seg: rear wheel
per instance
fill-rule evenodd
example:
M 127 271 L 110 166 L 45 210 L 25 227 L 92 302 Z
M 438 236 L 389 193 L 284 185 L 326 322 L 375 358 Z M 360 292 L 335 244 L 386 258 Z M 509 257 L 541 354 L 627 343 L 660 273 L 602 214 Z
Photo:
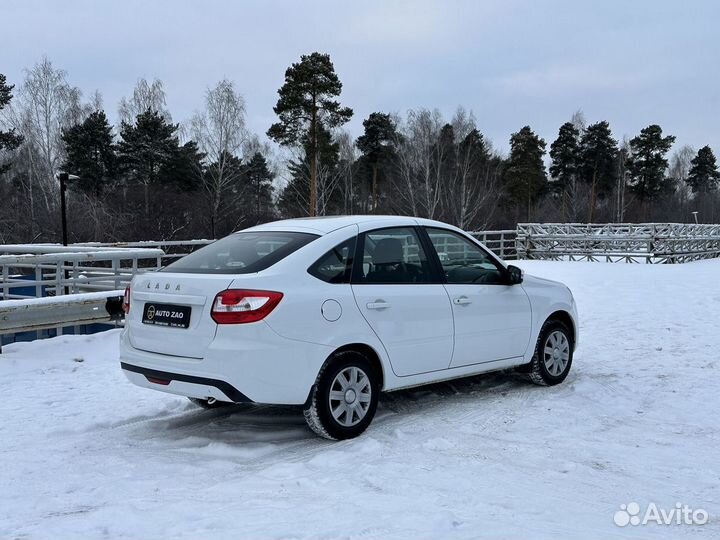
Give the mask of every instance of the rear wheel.
M 308 426 L 318 435 L 328 439 L 339 440 L 352 438 L 358 436 L 368 427 L 374 416 L 377 406 L 379 391 L 379 377 L 374 367 L 365 356 L 352 351 L 337 354 L 321 371 L 313 388 L 309 404 L 304 413 Z
M 574 345 L 572 339 L 572 334 L 564 322 L 550 318 L 542 327 L 531 363 L 523 370 L 534 384 L 549 386 L 558 384 L 564 381 L 570 370 L 572 363 Z

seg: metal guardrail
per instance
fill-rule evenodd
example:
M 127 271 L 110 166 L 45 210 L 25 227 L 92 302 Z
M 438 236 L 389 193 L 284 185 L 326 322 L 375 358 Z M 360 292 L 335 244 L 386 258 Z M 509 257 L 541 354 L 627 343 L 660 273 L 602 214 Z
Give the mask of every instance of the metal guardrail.
M 107 308 L 113 305 L 116 314 L 120 312 L 121 300 L 117 300 L 134 275 L 158 268 L 164 251 L 156 248 L 117 248 L 102 246 L 65 246 L 41 244 L 0 246 L 0 335 L 38 331 L 55 329 L 58 336 L 64 327 L 108 322 L 112 320 Z M 116 298 L 112 302 L 107 298 Z
M 205 239 L 196 239 L 194 240 L 166 241 L 141 241 L 127 242 L 105 243 L 98 243 L 92 242 L 88 243 L 74 244 L 76 246 L 83 246 L 103 248 L 139 248 L 146 249 L 151 248 L 162 249 L 163 255 L 157 260 L 157 266 L 160 267 L 184 256 L 201 247 L 215 242 L 215 240 Z
M 101 243 L 75 244 L 68 246 L 53 244 L 30 244 L 0 245 L 0 335 L 52 329 L 59 335 L 64 327 L 108 322 L 108 297 L 115 297 L 124 290 L 134 275 L 148 271 L 153 271 L 209 243 L 213 240 L 191 240 L 187 241 L 148 241 L 107 244 Z M 121 311 L 121 299 L 112 303 L 117 314 Z
M 55 328 L 59 330 L 65 327 L 85 325 L 99 323 L 108 323 L 122 320 L 122 312 L 123 290 L 110 291 L 20 300 L 9 300 L 0 302 L 0 335 L 32 331 L 38 331 Z M 0 353 L 3 346 L 0 341 Z
M 40 330 L 62 326 L 81 325 L 119 320 L 122 309 L 123 290 L 94 293 L 88 293 L 56 297 L 49 297 L 25 300 L 11 300 L 0 303 L 0 334 L 4 334 Z
M 153 248 L 118 249 L 103 247 L 39 245 L 10 245 L 0 247 L 0 300 L 20 299 L 122 289 L 126 286 L 135 274 L 158 268 L 164 253 L 161 249 Z

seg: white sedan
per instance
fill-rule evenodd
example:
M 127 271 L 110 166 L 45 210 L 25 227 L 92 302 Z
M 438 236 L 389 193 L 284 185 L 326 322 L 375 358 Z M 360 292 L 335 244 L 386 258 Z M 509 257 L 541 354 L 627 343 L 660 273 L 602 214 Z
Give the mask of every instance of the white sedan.
M 514 367 L 537 385 L 555 385 L 568 376 L 578 336 L 576 305 L 569 289 L 560 283 L 523 275 L 521 269 L 504 263 L 470 235 L 453 226 L 426 219 L 391 216 L 350 216 L 286 220 L 260 225 L 233 234 L 196 251 L 156 272 L 136 276 L 125 294 L 126 325 L 121 337 L 121 366 L 128 379 L 137 385 L 185 396 L 206 407 L 236 402 L 303 405 L 308 426 L 318 435 L 332 439 L 352 438 L 364 432 L 375 414 L 379 393 Z

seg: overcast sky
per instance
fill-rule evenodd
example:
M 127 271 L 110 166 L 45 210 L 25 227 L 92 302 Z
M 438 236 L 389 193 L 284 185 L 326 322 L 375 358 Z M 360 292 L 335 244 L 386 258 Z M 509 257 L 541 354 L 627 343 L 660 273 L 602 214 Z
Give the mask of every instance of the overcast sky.
M 720 1 L 535 1 L 529 0 L 417 2 L 381 1 L 171 1 L 167 0 L 65 1 L 3 0 L 0 10 L 0 71 L 19 86 L 25 70 L 45 55 L 88 95 L 97 88 L 103 93 L 105 107 L 114 120 L 120 97 L 130 94 L 138 77 L 163 80 L 174 121 L 187 120 L 201 105 L 206 88 L 225 77 L 234 81 L 246 100 L 249 128 L 263 134 L 274 119 L 272 109 L 287 66 L 313 50 L 329 53 L 344 86 L 341 101 L 356 111 L 349 128 L 357 136 L 363 119 L 372 111 L 401 112 L 418 107 L 438 108 L 449 117 L 459 104 L 475 112 L 479 127 L 501 150 L 507 150 L 509 134 L 528 124 L 550 143 L 556 136 L 558 127 L 580 108 L 589 122 L 607 119 L 617 138 L 633 135 L 650 123 L 659 123 L 666 133 L 676 135 L 679 143 L 696 147 L 709 144 L 720 153 L 719 44 Z

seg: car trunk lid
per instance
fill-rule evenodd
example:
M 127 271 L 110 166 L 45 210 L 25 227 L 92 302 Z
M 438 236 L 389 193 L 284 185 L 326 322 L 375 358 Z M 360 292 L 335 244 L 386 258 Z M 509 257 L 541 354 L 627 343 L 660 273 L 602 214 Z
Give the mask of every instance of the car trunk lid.
M 201 275 L 163 272 L 143 275 L 134 280 L 131 288 L 130 311 L 126 321 L 130 341 L 133 347 L 150 352 L 192 358 L 203 358 L 206 350 L 215 337 L 217 326 L 210 316 L 213 300 L 218 293 L 228 288 L 233 280 L 233 276 L 225 275 Z M 171 323 L 173 315 L 179 318 Z

